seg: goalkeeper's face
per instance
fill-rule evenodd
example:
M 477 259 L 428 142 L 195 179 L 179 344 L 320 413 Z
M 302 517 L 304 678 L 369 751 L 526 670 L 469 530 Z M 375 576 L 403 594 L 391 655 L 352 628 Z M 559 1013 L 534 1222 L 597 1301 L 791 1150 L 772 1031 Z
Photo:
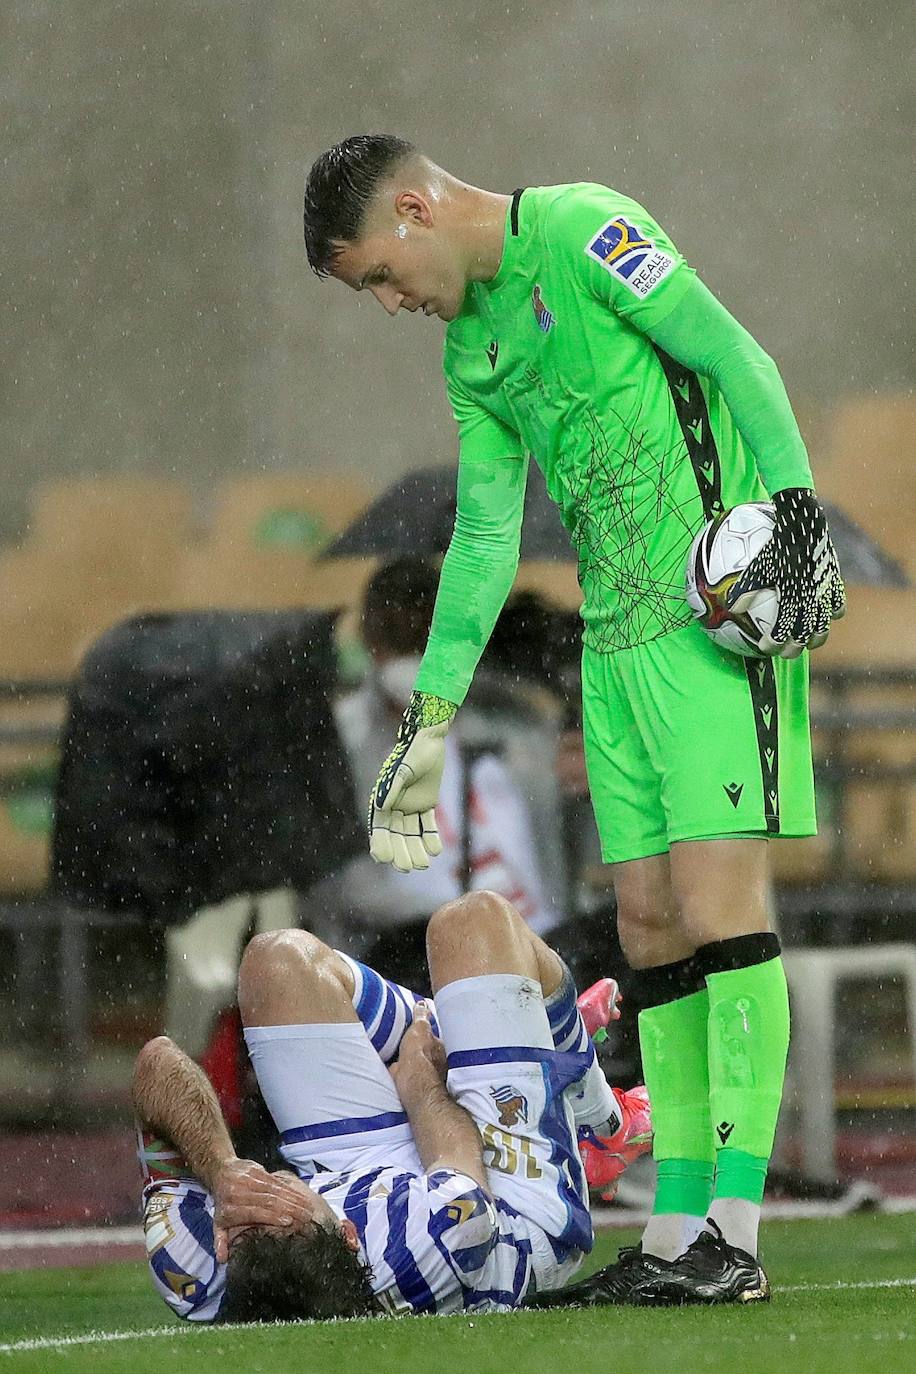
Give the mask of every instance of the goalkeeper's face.
M 395 207 L 386 206 L 370 216 L 358 241 L 342 245 L 331 273 L 357 291 L 370 291 L 391 316 L 400 310 L 435 315 L 446 322 L 454 319 L 462 307 L 467 284 L 467 277 L 463 258 L 446 227 L 424 208 L 417 213 L 397 215 Z

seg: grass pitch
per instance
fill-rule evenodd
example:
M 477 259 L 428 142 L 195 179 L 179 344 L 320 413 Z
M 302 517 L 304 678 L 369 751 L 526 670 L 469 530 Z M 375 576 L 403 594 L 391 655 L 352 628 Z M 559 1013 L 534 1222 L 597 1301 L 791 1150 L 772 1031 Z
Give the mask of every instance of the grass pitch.
M 144 1266 L 125 1264 L 86 1270 L 60 1269 L 0 1275 L 0 1370 L 107 1374 L 162 1374 L 163 1369 L 244 1374 L 270 1374 L 287 1369 L 328 1374 L 448 1374 L 454 1370 L 478 1374 L 580 1374 L 632 1370 L 640 1374 L 685 1374 L 713 1370 L 720 1374 L 772 1374 L 800 1370 L 807 1374 L 866 1374 L 916 1368 L 916 1215 L 862 1216 L 830 1221 L 768 1223 L 763 1257 L 775 1291 L 772 1304 L 748 1309 L 690 1309 L 647 1311 L 630 1308 L 417 1319 L 363 1321 L 236 1329 L 199 1329 L 172 1321 L 150 1287 Z M 588 1269 L 607 1263 L 634 1235 L 602 1232 Z

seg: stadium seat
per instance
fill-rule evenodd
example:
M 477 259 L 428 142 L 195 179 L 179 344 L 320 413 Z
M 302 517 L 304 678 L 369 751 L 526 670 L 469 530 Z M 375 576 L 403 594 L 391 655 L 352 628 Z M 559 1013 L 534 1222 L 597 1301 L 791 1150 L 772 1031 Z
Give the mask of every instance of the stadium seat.
M 835 623 L 825 644 L 815 651 L 812 662 L 819 667 L 864 665 L 874 669 L 902 666 L 916 667 L 916 568 L 912 574 L 914 586 L 906 588 L 855 585 L 848 588 L 847 612 L 842 620 Z M 894 547 L 894 557 L 899 556 L 899 550 Z
M 46 889 L 49 869 L 49 838 L 29 826 L 24 826 L 7 797 L 0 795 L 0 895 L 7 897 L 20 897 L 41 893 Z
M 312 555 L 327 543 L 330 536 L 343 530 L 369 503 L 371 492 L 366 483 L 357 476 L 286 471 L 233 479 L 223 484 L 218 494 L 212 528 L 211 543 L 239 551 L 251 549 Z
M 11 674 L 20 676 L 37 670 L 28 666 L 38 660 L 37 672 L 68 672 L 83 646 L 126 615 L 145 609 L 166 609 L 176 605 L 180 556 L 190 536 L 191 492 L 181 483 L 150 478 L 77 479 L 43 484 L 36 491 L 29 540 L 6 556 L 0 575 L 6 594 L 5 615 L 15 605 L 28 626 L 25 636 L 35 638 L 36 648 L 20 644 L 11 660 Z M 58 645 L 56 666 L 42 667 L 37 647 L 44 638 Z
M 844 857 L 848 875 L 871 881 L 903 882 L 916 880 L 916 779 L 869 779 L 867 775 L 853 779 L 847 784 L 842 837 Z
M 528 560 L 520 563 L 513 590 L 538 593 L 550 604 L 566 610 L 576 610 L 582 605 L 582 594 L 576 574 L 577 566 L 573 560 L 566 562 Z
M 823 880 L 828 876 L 832 851 L 832 837 L 828 828 L 822 825 L 817 835 L 803 838 L 781 839 L 770 844 L 769 850 L 773 880 L 779 884 L 806 884 Z
M 819 492 L 851 515 L 884 549 L 903 564 L 911 578 L 916 582 L 916 547 L 912 538 L 912 520 L 916 502 L 916 398 L 905 394 L 882 393 L 849 399 L 836 407 L 822 453 L 815 467 Z
M 797 949 L 784 950 L 783 957 L 790 992 L 793 1027 L 791 1058 L 792 1080 L 801 1128 L 804 1174 L 810 1179 L 832 1182 L 836 1179 L 834 1094 L 836 1059 L 836 989 L 842 979 L 854 979 L 857 984 L 880 978 L 899 977 L 905 981 L 914 1081 L 916 1085 L 916 945 L 903 943 L 860 947 Z
M 76 662 L 79 632 L 74 613 L 74 592 L 72 584 L 56 577 L 56 568 L 48 566 L 29 546 L 11 551 L 0 557 L 0 586 L 3 592 L 0 608 L 0 676 L 10 679 L 39 678 L 65 678 L 71 673 Z
M 210 608 L 260 610 L 302 607 L 326 610 L 351 607 L 358 604 L 373 566 L 370 560 L 352 559 L 317 562 L 303 552 L 293 549 L 234 548 L 212 543 L 186 553 L 180 565 L 181 603 L 185 609 Z
M 163 542 L 184 543 L 189 538 L 192 504 L 190 488 L 183 483 L 169 479 L 140 476 L 68 479 L 39 484 L 36 490 L 31 521 L 31 541 L 45 548 L 59 551 L 114 546 L 137 550 L 150 543 L 161 546 Z

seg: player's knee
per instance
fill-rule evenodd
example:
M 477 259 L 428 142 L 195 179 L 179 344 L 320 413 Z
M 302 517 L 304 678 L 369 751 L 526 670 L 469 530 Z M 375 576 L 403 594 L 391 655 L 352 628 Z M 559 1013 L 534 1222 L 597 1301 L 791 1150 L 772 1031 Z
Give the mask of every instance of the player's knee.
M 325 973 L 328 965 L 336 957 L 331 949 L 310 932 L 294 929 L 262 932 L 250 940 L 244 952 L 239 971 L 239 1002 L 246 1002 L 249 991 L 254 987 L 260 988 L 292 975 L 301 983 L 307 983 L 310 977 L 320 977 Z
M 427 948 L 431 954 L 440 953 L 456 940 L 465 943 L 471 940 L 485 943 L 497 938 L 504 938 L 522 920 L 510 902 L 497 893 L 483 890 L 466 894 L 443 905 L 431 916 L 427 929 Z

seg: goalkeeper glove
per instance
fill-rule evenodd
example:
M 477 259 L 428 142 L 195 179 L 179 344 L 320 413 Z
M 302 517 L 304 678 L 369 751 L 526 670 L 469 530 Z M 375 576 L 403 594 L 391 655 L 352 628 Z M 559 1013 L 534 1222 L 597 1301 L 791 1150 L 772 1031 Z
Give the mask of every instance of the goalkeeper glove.
M 834 547 L 828 532 L 825 512 L 814 492 L 803 488 L 788 488 L 774 493 L 775 523 L 771 538 L 737 581 L 729 597 L 729 609 L 742 611 L 741 597 L 766 589 L 774 589 L 778 598 L 778 613 L 771 632 L 762 638 L 760 648 L 764 654 L 795 659 L 805 648 L 816 649 L 826 640 L 831 620 L 845 615 L 846 597 Z
M 403 716 L 394 748 L 383 765 L 370 798 L 368 823 L 371 857 L 379 863 L 390 863 L 401 872 L 428 868 L 430 856 L 441 854 L 442 846 L 436 824 L 435 812 L 445 759 L 445 735 L 458 708 L 455 704 L 433 695 L 414 691 Z

